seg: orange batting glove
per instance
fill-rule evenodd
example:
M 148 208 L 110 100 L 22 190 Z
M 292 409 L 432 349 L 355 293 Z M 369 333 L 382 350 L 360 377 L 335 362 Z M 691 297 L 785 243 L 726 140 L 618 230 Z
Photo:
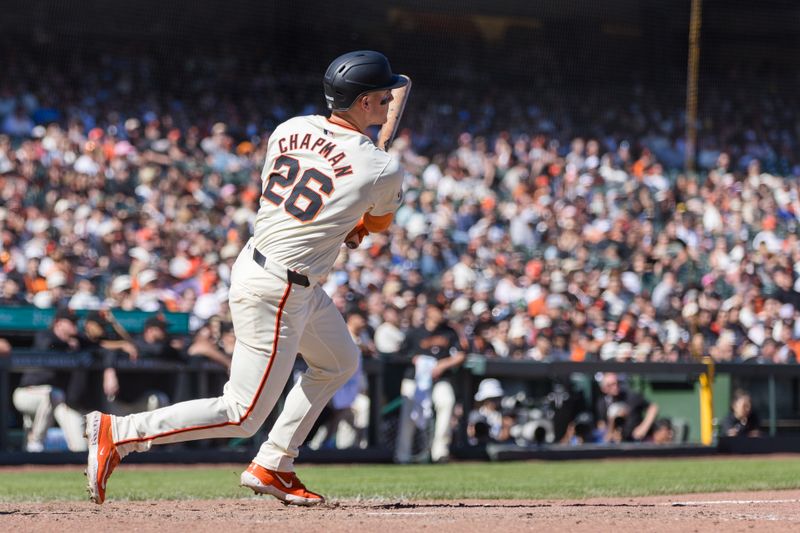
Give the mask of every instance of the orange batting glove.
M 392 222 L 394 214 L 392 213 L 376 216 L 368 212 L 363 215 L 361 220 L 351 232 L 347 236 L 345 240 L 346 245 L 351 249 L 357 248 L 361 243 L 364 237 L 369 233 L 376 233 L 384 231 L 389 228 Z
M 367 236 L 369 232 L 367 230 L 362 219 L 346 237 L 345 242 L 346 246 L 351 249 L 357 248 L 362 242 L 363 238 Z

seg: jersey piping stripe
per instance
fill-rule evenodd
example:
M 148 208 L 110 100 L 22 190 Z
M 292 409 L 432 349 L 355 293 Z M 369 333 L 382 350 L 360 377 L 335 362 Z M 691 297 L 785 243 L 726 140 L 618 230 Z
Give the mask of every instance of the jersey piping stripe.
M 276 316 L 275 331 L 273 340 L 272 353 L 267 367 L 254 397 L 243 416 L 237 421 L 228 421 L 215 424 L 176 429 L 155 435 L 131 439 L 113 443 L 118 446 L 134 442 L 144 442 L 161 438 L 184 432 L 209 429 L 231 425 L 236 426 L 241 425 L 250 415 L 260 397 L 269 375 L 277 353 L 278 344 L 282 313 L 292 287 L 292 282 L 288 282 L 285 290 L 279 304 Z

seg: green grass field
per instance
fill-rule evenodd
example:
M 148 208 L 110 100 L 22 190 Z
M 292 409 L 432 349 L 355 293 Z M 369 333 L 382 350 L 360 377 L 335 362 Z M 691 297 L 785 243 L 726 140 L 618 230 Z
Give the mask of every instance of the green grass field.
M 593 497 L 618 497 L 729 491 L 800 488 L 800 458 L 772 458 L 621 460 L 598 461 L 483 463 L 406 466 L 380 465 L 326 466 L 304 465 L 298 468 L 298 473 L 307 486 L 334 499 L 577 499 Z M 108 487 L 108 499 L 123 500 L 236 498 L 251 496 L 251 492 L 238 486 L 239 466 L 187 468 L 131 467 L 123 464 L 111 477 Z M 71 500 L 85 499 L 83 474 L 81 470 L 23 471 L 4 471 L 0 468 L 0 502 Z

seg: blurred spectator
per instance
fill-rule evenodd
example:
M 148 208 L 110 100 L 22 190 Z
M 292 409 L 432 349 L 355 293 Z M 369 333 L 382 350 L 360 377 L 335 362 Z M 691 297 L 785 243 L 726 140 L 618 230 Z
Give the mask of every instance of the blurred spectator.
M 119 380 L 114 366 L 119 352 L 132 361 L 136 361 L 138 357 L 138 350 L 127 334 L 115 321 L 112 314 L 108 311 L 91 311 L 85 316 L 83 326 L 83 337 L 85 341 L 85 348 L 95 354 L 96 358 L 102 360 L 105 366 L 102 377 L 102 387 L 105 398 L 108 402 L 114 402 L 119 394 Z M 115 335 L 117 329 L 122 335 Z
M 449 448 L 451 437 L 451 421 L 455 404 L 455 394 L 453 382 L 454 372 L 465 360 L 465 343 L 446 320 L 442 306 L 436 303 L 427 303 L 423 324 L 409 331 L 400 352 L 405 353 L 414 366 L 413 372 L 407 375 L 402 384 L 401 391 L 404 399 L 396 452 L 396 460 L 401 463 L 409 462 L 414 429 L 425 430 L 435 412 L 435 423 L 430 447 L 431 461 L 440 462 L 449 460 Z
M 215 315 L 210 318 L 195 334 L 187 350 L 188 356 L 196 356 L 205 357 L 221 365 L 230 370 L 231 361 L 235 340 L 232 323 L 222 319 L 222 317 Z
M 604 373 L 600 379 L 600 390 L 602 394 L 597 400 L 595 407 L 595 413 L 598 427 L 601 431 L 605 431 L 605 438 L 606 442 L 623 441 L 642 441 L 648 436 L 658 413 L 658 405 L 648 402 L 639 394 L 621 386 L 618 375 L 614 373 Z
M 150 359 L 176 363 L 185 362 L 182 339 L 171 339 L 167 331 L 168 323 L 159 316 L 155 315 L 146 320 L 142 332 L 132 339 L 134 351 L 119 350 L 115 352 L 115 362 L 128 361 L 133 364 L 123 372 L 117 372 L 110 368 L 105 370 L 103 387 L 104 391 L 111 401 L 109 408 L 115 414 L 127 414 L 132 412 L 153 410 L 169 404 L 176 388 L 176 377 L 150 372 L 136 371 L 136 366 L 145 366 Z
M 366 437 L 366 432 L 369 422 L 370 400 L 366 393 L 366 381 L 360 361 L 359 368 L 350 379 L 337 390 L 329 403 L 323 426 L 312 440 L 317 442 L 313 446 L 319 446 L 319 440 L 325 440 L 324 447 L 343 449 L 356 447 L 365 448 L 367 444 Z M 359 311 L 350 311 L 346 317 L 346 322 L 349 333 L 361 350 L 361 361 L 365 357 L 374 357 L 374 348 L 366 335 L 366 317 Z M 364 350 L 373 349 L 372 353 Z
M 565 444 L 577 445 L 593 443 L 597 442 L 597 437 L 595 434 L 595 425 L 590 413 L 584 412 L 578 414 L 575 419 L 569 423 L 561 442 Z
M 79 310 L 95 310 L 101 308 L 101 301 L 96 293 L 94 284 L 90 279 L 84 278 L 78 281 L 76 291 L 71 297 L 68 304 L 69 308 Z
M 19 284 L 15 278 L 7 277 L 0 287 L 0 306 L 18 306 L 26 304 L 24 297 Z
M 672 422 L 667 418 L 660 418 L 655 421 L 652 428 L 651 440 L 655 444 L 666 445 L 673 444 L 675 439 L 675 435 Z
M 62 430 L 68 447 L 70 451 L 85 451 L 87 447 L 83 434 L 83 416 L 75 409 L 81 402 L 81 397 L 88 388 L 86 372 L 78 371 L 58 372 L 51 370 L 42 369 L 25 372 L 12 396 L 14 406 L 23 416 L 26 433 L 26 450 L 32 452 L 43 451 L 46 434 L 54 419 Z M 38 350 L 72 354 L 80 353 L 86 346 L 86 342 L 79 337 L 77 327 L 77 319 L 71 311 L 64 309 L 57 312 L 49 329 L 38 333 L 33 347 Z
M 477 406 L 468 415 L 467 435 L 471 445 L 484 445 L 490 442 L 504 442 L 510 440 L 510 425 L 504 423 L 504 417 L 501 407 L 504 392 L 501 384 L 497 379 L 489 378 L 481 381 L 474 397 Z
M 758 437 L 762 436 L 759 417 L 752 409 L 752 401 L 749 393 L 738 388 L 734 393 L 731 404 L 731 411 L 721 424 L 720 431 L 721 435 L 731 437 Z
M 183 361 L 184 357 L 182 353 L 184 346 L 183 340 L 178 338 L 172 338 L 166 329 L 170 326 L 162 317 L 155 315 L 146 320 L 142 332 L 133 339 L 138 353 L 138 359 L 157 359 L 169 361 Z
M 400 349 L 405 338 L 405 335 L 401 328 L 401 322 L 399 310 L 395 306 L 390 304 L 384 310 L 382 316 L 383 322 L 375 329 L 374 340 L 375 348 L 378 354 L 384 355 L 397 353 Z

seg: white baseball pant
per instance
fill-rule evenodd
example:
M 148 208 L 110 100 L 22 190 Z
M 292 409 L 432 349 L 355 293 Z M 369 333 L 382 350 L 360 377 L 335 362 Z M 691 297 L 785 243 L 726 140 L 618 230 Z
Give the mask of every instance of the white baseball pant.
M 435 383 L 432 388 L 431 397 L 435 414 L 434 430 L 430 445 L 431 461 L 448 460 L 452 434 L 451 421 L 456 401 L 454 389 L 451 383 L 443 380 Z M 409 379 L 404 379 L 401 384 L 401 394 L 404 399 L 401 409 L 395 455 L 395 461 L 399 463 L 407 463 L 411 461 L 414 435 L 417 427 L 411 417 L 411 411 L 413 406 L 416 389 L 416 381 Z
M 65 404 L 65 395 L 62 390 L 48 385 L 25 386 L 15 389 L 12 398 L 15 408 L 27 418 L 26 425 L 30 427 L 27 439 L 29 445 L 43 445 L 47 431 L 53 424 L 54 419 L 62 429 L 69 451 L 84 451 L 88 448 L 86 441 L 83 437 L 84 427 L 83 415 Z
M 221 397 L 188 401 L 153 411 L 112 418 L 112 436 L 121 453 L 148 450 L 153 445 L 209 438 L 250 437 L 259 429 L 279 398 L 290 375 L 298 352 L 302 354 L 309 368 L 301 376 L 289 393 L 282 411 L 254 460 L 261 467 L 279 471 L 294 471 L 293 461 L 319 414 L 335 392 L 358 368 L 359 350 L 351 337 L 341 314 L 314 278 L 308 288 L 288 281 L 286 268 L 269 261 L 264 268 L 254 261 L 252 238 L 239 255 L 233 267 L 229 301 L 236 338 L 230 377 Z

